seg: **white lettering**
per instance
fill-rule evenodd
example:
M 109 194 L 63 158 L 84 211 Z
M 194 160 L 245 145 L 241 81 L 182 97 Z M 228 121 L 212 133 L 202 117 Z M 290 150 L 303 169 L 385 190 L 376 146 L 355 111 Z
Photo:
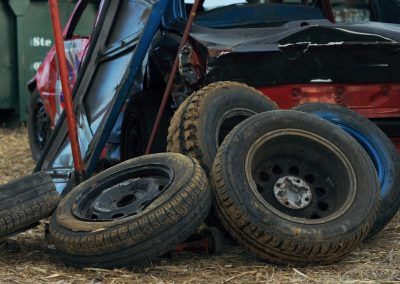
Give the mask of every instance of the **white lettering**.
M 32 47 L 51 47 L 52 43 L 52 40 L 48 38 L 40 37 L 33 37 L 30 42 Z
M 38 61 L 37 62 L 33 62 L 32 66 L 35 71 L 37 71 L 39 68 L 42 62 Z

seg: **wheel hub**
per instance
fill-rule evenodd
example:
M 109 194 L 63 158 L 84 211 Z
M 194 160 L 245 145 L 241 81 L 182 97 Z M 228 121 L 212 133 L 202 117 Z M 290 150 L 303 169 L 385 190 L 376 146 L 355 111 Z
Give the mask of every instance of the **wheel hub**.
M 94 186 L 87 189 L 77 196 L 73 210 L 73 214 L 78 218 L 82 220 L 99 221 L 110 221 L 124 218 L 140 214 L 155 200 L 164 192 L 166 191 L 173 179 L 173 173 L 169 168 L 159 165 L 145 165 L 138 167 L 116 172 L 98 181 Z
M 293 209 L 302 209 L 310 205 L 312 198 L 312 191 L 310 187 L 307 182 L 298 177 L 292 176 L 285 176 L 278 179 L 274 185 L 274 194 L 279 203 L 288 208 Z

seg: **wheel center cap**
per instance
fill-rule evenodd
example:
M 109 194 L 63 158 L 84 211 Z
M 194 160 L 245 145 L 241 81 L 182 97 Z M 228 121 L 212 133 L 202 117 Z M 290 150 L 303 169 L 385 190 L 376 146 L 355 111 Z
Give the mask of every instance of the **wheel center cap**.
M 277 180 L 277 181 L 274 185 L 274 194 L 276 199 L 284 206 L 293 209 L 302 209 L 306 207 L 311 203 L 312 197 L 312 192 L 310 186 L 303 180 L 298 177 L 292 176 L 286 176 Z

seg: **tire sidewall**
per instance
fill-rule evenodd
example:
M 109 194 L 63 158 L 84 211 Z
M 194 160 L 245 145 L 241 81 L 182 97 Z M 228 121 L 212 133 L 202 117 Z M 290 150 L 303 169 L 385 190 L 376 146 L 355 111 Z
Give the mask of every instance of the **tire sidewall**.
M 277 235 L 282 239 L 296 238 L 296 241 L 302 241 L 306 242 L 311 239 L 322 242 L 338 240 L 344 237 L 350 237 L 358 230 L 360 225 L 366 223 L 374 213 L 378 204 L 378 188 L 376 175 L 372 163 L 365 152 L 351 136 L 332 124 L 312 115 L 292 111 L 272 112 L 259 114 L 239 124 L 228 136 L 224 142 L 224 147 L 220 149 L 222 153 L 222 164 L 235 166 L 224 166 L 221 175 L 225 176 L 225 189 L 229 191 L 228 195 L 233 199 L 234 203 L 239 209 L 244 218 L 248 220 L 263 231 L 272 234 Z M 287 220 L 277 215 L 263 205 L 252 191 L 246 177 L 244 165 L 247 154 L 252 144 L 264 133 L 285 128 L 293 128 L 316 133 L 340 148 L 350 161 L 357 177 L 367 177 L 356 182 L 357 190 L 353 204 L 345 213 L 336 219 L 322 224 L 303 224 Z M 242 238 L 250 238 L 241 231 Z
M 157 154 L 149 155 L 128 160 L 102 172 L 82 183 L 76 187 L 62 199 L 56 211 L 55 216 L 57 225 L 69 230 L 74 231 L 88 232 L 110 228 L 123 224 L 138 221 L 159 208 L 163 204 L 168 202 L 190 181 L 194 171 L 194 164 L 193 160 L 180 154 L 172 153 L 167 154 Z M 149 164 L 154 164 L 167 165 L 173 172 L 173 179 L 168 189 L 148 206 L 142 213 L 117 220 L 100 222 L 84 221 L 77 218 L 73 213 L 74 204 L 78 196 L 84 191 L 109 176 L 117 172 Z
M 276 108 L 275 104 L 254 89 L 243 85 L 236 84 L 232 86 L 223 86 L 218 88 L 214 88 L 209 91 L 201 102 L 199 109 L 200 118 L 198 125 L 197 139 L 200 149 L 205 149 L 203 156 L 203 161 L 211 170 L 218 148 L 215 141 L 216 137 L 215 136 L 218 126 L 219 121 L 225 113 L 236 108 L 246 109 L 247 110 L 256 113 L 264 112 L 277 109 Z

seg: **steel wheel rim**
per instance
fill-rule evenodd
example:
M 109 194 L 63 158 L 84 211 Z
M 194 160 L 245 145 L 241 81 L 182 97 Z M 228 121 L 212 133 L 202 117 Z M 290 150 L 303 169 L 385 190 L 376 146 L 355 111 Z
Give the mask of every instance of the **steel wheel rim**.
M 168 189 L 173 180 L 173 173 L 172 169 L 166 166 L 157 164 L 150 164 L 148 165 L 138 166 L 116 172 L 106 177 L 87 188 L 78 195 L 74 203 L 72 212 L 75 217 L 81 220 L 94 222 L 113 221 L 122 219 L 140 214 L 162 194 Z
M 258 113 L 256 113 L 256 112 L 248 109 L 242 108 L 234 108 L 224 113 L 219 120 L 217 124 L 215 135 L 215 142 L 217 146 L 217 148 L 221 145 L 224 139 L 233 128 L 241 122 L 250 117 Z
M 251 190 L 261 204 L 277 215 L 289 221 L 306 224 L 322 224 L 338 218 L 344 214 L 351 206 L 354 200 L 356 193 L 355 185 L 356 181 L 355 174 L 350 162 L 341 150 L 327 140 L 313 133 L 296 129 L 280 129 L 266 134 L 261 137 L 252 145 L 247 153 L 245 164 L 245 174 Z M 278 181 L 285 177 L 297 177 L 309 187 L 313 195 L 306 201 L 310 203 L 306 207 L 291 208 L 278 200 L 274 189 Z M 294 148 L 319 146 L 327 151 L 327 158 L 324 162 L 326 168 L 321 167 L 318 172 L 318 165 L 308 161 L 313 160 L 304 155 L 298 154 L 291 155 L 290 151 L 270 156 L 269 151 L 265 151 L 269 145 L 276 147 L 277 141 L 287 141 L 292 138 Z M 330 170 L 337 166 L 338 170 Z M 306 140 L 307 144 L 301 145 Z M 267 162 L 262 164 L 263 159 Z M 313 150 L 310 147 L 307 151 Z

